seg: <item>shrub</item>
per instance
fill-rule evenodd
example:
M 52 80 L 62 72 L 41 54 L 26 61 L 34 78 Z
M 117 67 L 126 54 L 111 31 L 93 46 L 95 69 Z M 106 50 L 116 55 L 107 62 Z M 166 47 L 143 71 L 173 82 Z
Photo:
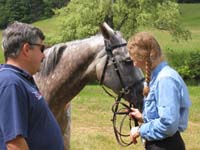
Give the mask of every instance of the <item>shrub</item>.
M 190 72 L 190 74 L 189 74 L 191 79 L 200 79 L 200 51 L 194 51 L 196 52 L 192 52 L 191 51 L 190 56 L 188 60 L 185 65 L 189 68 Z
M 168 50 L 166 53 L 166 56 L 168 61 L 170 65 L 171 66 L 176 69 L 183 78 L 188 80 L 192 80 L 196 79 L 199 80 L 200 78 L 200 51 L 195 51 L 191 52 L 185 51 L 176 51 L 169 49 Z
M 183 51 L 177 50 L 173 50 L 169 48 L 168 48 L 165 53 L 167 60 L 172 67 L 175 68 L 184 79 L 191 80 L 197 79 L 198 81 L 200 78 L 200 51 L 192 51 L 192 52 L 188 50 Z
M 165 50 L 165 54 L 166 58 L 170 65 L 171 66 L 177 69 L 178 68 L 182 66 L 184 63 L 185 65 L 186 60 L 188 60 L 189 56 L 189 52 L 185 50 L 176 50 L 176 49 L 174 50 L 170 48 L 167 48 L 166 52 Z

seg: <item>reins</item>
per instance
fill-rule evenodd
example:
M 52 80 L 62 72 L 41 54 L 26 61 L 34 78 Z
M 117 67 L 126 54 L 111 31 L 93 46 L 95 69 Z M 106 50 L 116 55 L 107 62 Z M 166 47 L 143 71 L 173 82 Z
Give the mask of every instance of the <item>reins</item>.
M 130 134 L 122 134 L 122 129 L 124 125 L 124 123 L 127 117 L 129 117 L 129 125 L 130 131 L 134 120 L 134 125 L 137 126 L 138 126 L 138 121 L 134 118 L 135 119 L 131 119 L 129 116 L 130 111 L 131 113 L 131 108 L 135 108 L 134 104 L 132 103 L 129 104 L 129 106 L 121 101 L 121 98 L 125 95 L 129 93 L 131 88 L 133 87 L 133 88 L 139 83 L 143 82 L 145 80 L 143 79 L 142 79 L 130 86 L 125 86 L 125 85 L 122 79 L 118 65 L 112 51 L 117 48 L 123 47 L 127 45 L 127 43 L 118 44 L 118 45 L 111 46 L 109 42 L 105 40 L 104 43 L 105 43 L 105 47 L 107 54 L 106 62 L 105 63 L 101 77 L 100 82 L 100 84 L 105 92 L 110 96 L 114 98 L 115 100 L 114 105 L 113 103 L 112 108 L 113 116 L 111 120 L 113 124 L 114 133 L 117 141 L 120 145 L 125 147 L 131 145 L 132 143 L 132 141 L 128 142 L 123 139 L 130 136 Z M 114 70 L 115 70 L 119 79 L 122 88 L 119 95 L 116 97 L 111 94 L 102 84 L 105 76 L 105 74 L 109 60 L 110 59 L 111 59 L 114 66 Z M 117 117 L 124 115 L 119 126 L 119 130 L 117 127 Z

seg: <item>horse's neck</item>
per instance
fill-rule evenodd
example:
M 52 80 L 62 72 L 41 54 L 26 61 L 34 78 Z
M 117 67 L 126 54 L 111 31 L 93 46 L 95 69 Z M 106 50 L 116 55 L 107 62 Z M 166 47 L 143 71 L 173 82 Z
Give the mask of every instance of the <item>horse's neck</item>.
M 88 39 L 80 41 L 73 42 L 67 43 L 67 47 L 57 65 L 54 71 L 48 75 L 49 76 L 43 77 L 39 72 L 35 77 L 37 84 L 43 95 L 49 103 L 51 105 L 58 105 L 63 104 L 71 100 L 74 96 L 78 94 L 85 85 L 90 81 L 96 80 L 96 74 L 95 70 L 96 60 L 104 45 L 103 46 L 102 38 L 100 37 L 95 37 L 92 39 Z

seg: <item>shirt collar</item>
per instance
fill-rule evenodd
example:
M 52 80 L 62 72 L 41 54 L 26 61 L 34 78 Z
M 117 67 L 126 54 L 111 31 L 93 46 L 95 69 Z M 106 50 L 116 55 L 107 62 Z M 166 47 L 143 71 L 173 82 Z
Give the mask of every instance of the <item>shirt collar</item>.
M 164 67 L 168 65 L 169 64 L 165 61 L 162 62 L 158 65 L 156 67 L 152 72 L 151 75 L 151 79 L 154 80 L 156 78 L 158 74 Z
M 26 71 L 22 69 L 12 65 L 8 64 L 1 64 L 0 66 L 0 70 L 3 69 L 1 70 L 5 69 L 12 70 L 20 74 L 27 79 L 32 81 L 33 79 L 33 77 Z

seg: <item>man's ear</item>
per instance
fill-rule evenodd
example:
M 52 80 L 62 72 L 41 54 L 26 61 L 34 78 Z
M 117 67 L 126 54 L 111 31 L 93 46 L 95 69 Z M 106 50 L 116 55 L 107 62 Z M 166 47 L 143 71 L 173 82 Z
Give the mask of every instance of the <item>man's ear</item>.
M 30 50 L 31 49 L 29 44 L 28 43 L 24 43 L 26 44 L 23 44 L 21 51 L 23 55 L 27 56 Z

